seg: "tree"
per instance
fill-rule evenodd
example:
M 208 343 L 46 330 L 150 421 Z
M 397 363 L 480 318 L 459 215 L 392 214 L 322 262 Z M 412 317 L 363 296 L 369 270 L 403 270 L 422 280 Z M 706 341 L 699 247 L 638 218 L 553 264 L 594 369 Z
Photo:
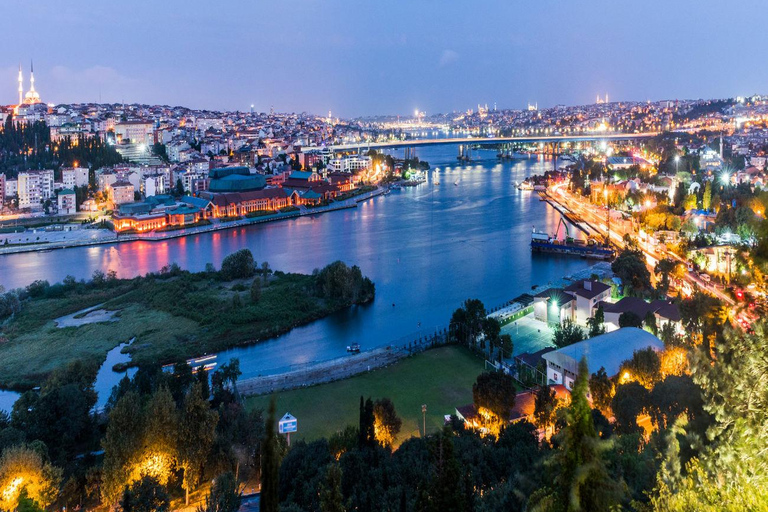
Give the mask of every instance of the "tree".
M 534 422 L 537 427 L 548 432 L 550 428 L 554 426 L 556 417 L 556 411 L 558 403 L 558 399 L 555 390 L 546 385 L 541 387 L 537 390 L 534 405 Z
M 477 337 L 482 333 L 487 313 L 483 304 L 479 299 L 467 299 L 461 307 L 454 311 L 449 324 L 449 336 L 453 342 L 464 344 L 468 346 L 475 344 Z
M 614 387 L 603 366 L 598 371 L 591 376 L 589 382 L 589 387 L 593 401 L 593 405 L 605 415 L 610 417 L 610 406 L 614 391 Z
M 589 329 L 588 336 L 591 338 L 605 333 L 605 327 L 604 322 L 605 322 L 603 305 L 599 305 L 596 311 L 594 316 L 587 319 L 587 325 Z
M 640 429 L 636 421 L 637 417 L 647 409 L 649 401 L 649 393 L 647 389 L 637 382 L 628 382 L 617 387 L 616 392 L 611 402 L 611 408 L 616 419 L 615 426 L 616 431 L 620 433 L 631 433 L 638 432 Z
M 486 317 L 483 322 L 483 339 L 489 343 L 489 360 L 492 354 L 493 348 L 497 345 L 501 329 L 501 323 L 494 317 Z
M 241 504 L 241 493 L 238 488 L 238 484 L 233 474 L 229 472 L 219 475 L 215 480 L 210 491 L 205 500 L 204 505 L 197 508 L 197 512 L 237 512 Z
M 641 296 L 651 289 L 650 273 L 647 268 L 643 254 L 639 249 L 623 249 L 619 254 L 612 264 L 611 268 L 615 275 L 621 279 L 622 283 L 632 296 Z
M 326 471 L 325 480 L 322 485 L 320 491 L 320 508 L 321 512 L 345 512 L 344 499 L 341 489 L 342 475 L 342 471 L 338 464 L 330 464 Z
M 235 279 L 248 278 L 254 275 L 256 271 L 255 262 L 252 254 L 249 249 L 242 249 L 229 255 L 223 260 L 220 272 L 222 279 L 226 281 L 230 281 Z
M 581 327 L 576 324 L 571 319 L 567 318 L 561 323 L 556 324 L 553 330 L 553 342 L 559 349 L 581 341 L 585 339 L 585 334 Z
M 351 304 L 360 304 L 368 302 L 375 297 L 375 286 L 368 278 L 363 276 L 361 270 L 356 266 L 349 267 L 341 261 L 337 261 L 328 265 L 321 270 L 317 270 L 312 274 L 315 278 L 316 294 L 321 297 Z M 268 274 L 268 267 L 263 271 Z
M 264 261 L 261 266 L 262 267 L 261 271 L 264 285 L 267 285 L 269 272 L 270 272 L 270 267 L 268 262 Z
M 498 343 L 500 352 L 500 357 L 511 357 L 513 352 L 513 342 L 510 334 L 504 334 L 500 335 Z
M 181 179 L 179 178 L 178 178 L 175 185 L 174 194 L 178 197 L 180 197 L 184 195 L 185 191 L 184 186 Z
M 755 376 L 768 375 L 768 358 L 765 351 L 765 340 L 768 333 L 765 321 L 759 321 L 754 326 L 754 334 L 728 329 L 713 344 L 711 352 L 701 347 L 694 352 L 692 360 L 693 381 L 702 389 L 704 409 L 713 419 L 706 432 L 707 443 L 702 447 L 696 459 L 686 462 L 687 458 L 681 453 L 681 444 L 686 441 L 688 426 L 685 421 L 678 420 L 673 426 L 667 440 L 669 448 L 657 477 L 657 486 L 651 501 L 654 510 L 674 512 L 764 510 L 768 509 L 768 494 L 764 493 L 768 485 L 768 453 L 765 449 L 768 444 L 768 388 L 755 380 Z
M 45 460 L 42 454 L 31 446 L 19 445 L 4 450 L 0 459 L 0 509 L 9 511 L 16 509 L 19 499 L 30 500 L 36 503 L 42 508 L 47 508 L 55 500 L 62 477 L 62 470 L 55 467 Z M 27 491 L 23 497 L 22 491 Z
M 674 272 L 678 266 L 678 263 L 668 258 L 666 258 L 659 261 L 654 268 L 655 273 L 660 277 L 657 282 L 657 293 L 663 298 L 667 296 L 670 284 L 670 274 Z
M 257 278 L 253 280 L 250 291 L 251 303 L 258 303 L 261 297 L 262 291 L 261 281 Z
M 126 486 L 120 501 L 120 505 L 123 512 L 165 512 L 170 510 L 170 498 L 164 486 L 159 483 L 154 477 L 147 475 L 136 481 L 130 487 Z
M 624 311 L 619 317 L 619 327 L 622 328 L 627 327 L 631 327 L 642 328 L 643 324 L 642 320 L 635 312 L 631 311 Z
M 479 412 L 483 409 L 487 411 L 494 417 L 496 422 L 500 424 L 504 424 L 508 423 L 511 410 L 514 406 L 516 391 L 514 380 L 511 376 L 503 372 L 486 372 L 479 375 L 472 389 L 473 395 L 473 402 Z
M 377 399 L 374 405 L 374 428 L 376 440 L 385 446 L 391 447 L 402 426 L 402 420 L 397 416 L 394 405 L 388 398 Z
M 144 429 L 142 458 L 139 462 L 139 476 L 148 475 L 154 477 L 162 486 L 166 485 L 171 475 L 171 470 L 177 459 L 177 437 L 179 430 L 179 419 L 175 403 L 171 394 L 167 387 L 163 385 L 152 394 L 146 406 L 146 417 Z
M 631 359 L 623 363 L 620 372 L 624 380 L 635 380 L 648 389 L 652 389 L 655 384 L 661 379 L 661 361 L 657 352 L 652 348 L 649 347 L 645 349 L 635 351 Z
M 705 187 L 702 198 L 702 209 L 704 210 L 709 211 L 712 205 L 712 182 L 707 180 Z
M 202 387 L 198 382 L 189 391 L 185 397 L 179 422 L 178 443 L 178 456 L 180 465 L 184 471 L 183 485 L 185 492 L 185 503 L 189 505 L 189 492 L 198 485 L 202 476 L 202 465 L 210 451 L 215 439 L 216 427 L 219 417 L 217 413 L 211 410 L 208 401 L 202 394 Z
M 648 411 L 654 424 L 664 430 L 683 414 L 687 417 L 689 424 L 699 419 L 706 420 L 703 399 L 700 387 L 696 385 L 691 377 L 687 375 L 670 375 L 654 386 L 649 395 Z
M 609 476 L 602 454 L 604 442 L 599 439 L 594 423 L 592 412 L 587 399 L 589 373 L 586 360 L 582 358 L 571 396 L 571 403 L 565 413 L 565 424 L 556 437 L 558 449 L 548 462 L 548 467 L 555 473 L 554 484 L 543 489 L 531 496 L 528 505 L 528 510 L 587 511 L 607 511 L 619 504 L 623 493 L 619 484 Z
M 119 399 L 110 413 L 105 435 L 102 441 L 102 447 L 104 451 L 104 458 L 101 489 L 102 501 L 107 504 L 112 504 L 118 499 L 126 482 L 130 481 L 132 469 L 137 460 L 142 448 L 143 417 L 139 395 L 133 390 L 127 392 Z
M 260 510 L 264 512 L 278 512 L 279 508 L 279 495 L 278 497 L 280 459 L 278 448 L 277 436 L 275 432 L 276 416 L 275 418 L 275 399 L 273 395 L 270 401 L 267 418 L 265 434 L 262 444 L 263 448 L 262 455 L 262 473 Z
M 370 447 L 374 447 L 376 444 L 375 419 L 373 402 L 370 397 L 365 401 L 361 395 L 360 400 L 360 415 L 358 435 L 358 448 Z

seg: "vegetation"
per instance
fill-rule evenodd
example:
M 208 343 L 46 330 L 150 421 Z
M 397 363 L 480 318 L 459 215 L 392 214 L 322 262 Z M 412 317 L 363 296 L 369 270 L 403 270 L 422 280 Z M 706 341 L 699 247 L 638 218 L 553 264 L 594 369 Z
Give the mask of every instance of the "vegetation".
M 0 345 L 0 353 L 7 367 L 0 377 L 0 386 L 24 388 L 38 384 L 54 370 L 77 360 L 98 365 L 111 348 L 135 338 L 128 349 L 135 365 L 156 362 L 171 363 L 238 345 L 264 340 L 352 305 L 372 301 L 375 294 L 374 284 L 362 275 L 360 269 L 337 262 L 311 275 L 273 273 L 267 264 L 262 264 L 257 277 L 257 266 L 248 249 L 227 257 L 220 271 L 187 272 L 174 265 L 147 276 L 124 280 L 97 271 L 90 282 L 76 282 L 73 278 L 52 286 L 44 281 L 34 283 L 22 290 L 17 290 L 0 295 L 0 319 L 10 318 L 0 332 L 8 341 Z M 116 314 L 117 321 L 58 328 L 55 323 L 56 319 L 97 305 Z M 239 286 L 243 291 L 260 287 L 260 293 L 238 294 Z M 258 286 L 252 280 L 262 280 Z
M 117 151 L 104 140 L 98 137 L 79 136 L 75 139 L 67 137 L 58 142 L 51 142 L 50 129 L 42 120 L 31 123 L 16 123 L 12 115 L 8 115 L 0 133 L 0 170 L 14 177 L 18 172 L 31 169 L 52 169 L 57 170 L 62 166 L 73 166 L 76 162 L 83 166 L 87 165 L 92 169 L 121 163 L 123 159 Z

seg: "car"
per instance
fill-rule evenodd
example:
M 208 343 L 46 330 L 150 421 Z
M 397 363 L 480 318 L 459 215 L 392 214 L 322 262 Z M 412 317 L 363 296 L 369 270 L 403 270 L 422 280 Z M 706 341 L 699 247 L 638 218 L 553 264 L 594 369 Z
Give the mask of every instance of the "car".
M 708 283 L 712 280 L 711 279 L 709 275 L 705 273 L 700 273 L 702 274 L 699 274 L 700 279 L 705 282 Z

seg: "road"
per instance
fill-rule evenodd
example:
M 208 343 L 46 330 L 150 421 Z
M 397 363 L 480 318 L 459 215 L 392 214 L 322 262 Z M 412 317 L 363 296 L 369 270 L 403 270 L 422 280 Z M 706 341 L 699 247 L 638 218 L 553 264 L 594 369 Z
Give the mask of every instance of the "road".
M 622 247 L 624 243 L 623 238 L 626 233 L 636 238 L 637 236 L 632 222 L 624 220 L 621 212 L 614 210 L 607 210 L 591 203 L 570 193 L 563 184 L 557 184 L 548 189 L 549 196 L 587 223 L 596 232 L 605 239 L 607 230 L 606 213 L 610 214 L 610 241 L 617 246 Z M 694 272 L 688 269 L 688 262 L 676 254 L 667 251 L 661 252 L 651 245 L 644 242 L 639 242 L 639 246 L 646 258 L 646 262 L 652 274 L 659 260 L 666 258 L 674 259 L 686 265 L 686 271 L 685 280 L 690 284 L 692 289 L 700 289 L 716 297 L 732 307 L 736 302 L 713 284 L 704 281 Z
M 501 143 L 570 142 L 579 142 L 621 140 L 629 140 L 650 138 L 659 134 L 655 132 L 647 133 L 612 133 L 581 135 L 520 136 L 491 138 L 485 137 L 476 137 L 432 139 L 420 139 L 397 141 L 352 143 L 326 146 L 329 150 L 342 152 L 363 149 L 391 149 L 409 147 L 460 144 L 497 144 Z M 322 148 L 306 147 L 307 151 Z

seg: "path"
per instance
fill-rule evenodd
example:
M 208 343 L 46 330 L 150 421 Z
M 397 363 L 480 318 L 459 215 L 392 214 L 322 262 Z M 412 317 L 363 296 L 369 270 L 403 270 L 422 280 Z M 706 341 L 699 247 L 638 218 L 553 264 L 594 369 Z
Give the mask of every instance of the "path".
M 276 375 L 271 375 L 239 380 L 237 384 L 238 391 L 244 395 L 256 395 L 287 390 L 340 380 L 371 370 L 389 365 L 407 356 L 410 351 L 385 347 L 327 361 L 311 364 L 307 367 Z

